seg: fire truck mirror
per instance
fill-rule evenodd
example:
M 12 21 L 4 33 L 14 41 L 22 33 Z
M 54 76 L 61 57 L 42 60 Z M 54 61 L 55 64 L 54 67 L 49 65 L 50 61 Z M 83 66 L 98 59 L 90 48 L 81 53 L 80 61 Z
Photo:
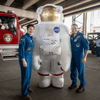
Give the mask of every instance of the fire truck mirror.
M 8 27 L 10 28 L 8 30 L 14 34 L 15 36 L 17 32 L 17 23 L 15 18 L 9 18 Z
M 26 33 L 26 30 L 23 28 L 20 29 L 20 30 L 25 33 Z

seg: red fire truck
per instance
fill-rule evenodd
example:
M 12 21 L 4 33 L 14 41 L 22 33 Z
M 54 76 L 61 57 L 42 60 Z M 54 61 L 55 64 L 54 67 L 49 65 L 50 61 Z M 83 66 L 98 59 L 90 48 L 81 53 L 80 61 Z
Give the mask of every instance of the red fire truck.
M 24 32 L 21 31 L 20 28 L 18 21 L 17 15 L 15 14 L 11 11 L 6 12 L 0 11 L 0 44 L 1 56 L 3 60 L 13 60 L 18 58 L 18 48 L 19 40 L 22 35 L 24 35 Z

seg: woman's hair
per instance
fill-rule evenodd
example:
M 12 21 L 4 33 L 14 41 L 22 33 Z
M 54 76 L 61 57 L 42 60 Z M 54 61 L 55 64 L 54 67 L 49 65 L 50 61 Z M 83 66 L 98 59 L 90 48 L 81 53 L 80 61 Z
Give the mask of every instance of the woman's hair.
M 30 24 L 28 25 L 27 26 L 27 31 L 29 27 L 33 27 L 34 29 L 34 25 Z

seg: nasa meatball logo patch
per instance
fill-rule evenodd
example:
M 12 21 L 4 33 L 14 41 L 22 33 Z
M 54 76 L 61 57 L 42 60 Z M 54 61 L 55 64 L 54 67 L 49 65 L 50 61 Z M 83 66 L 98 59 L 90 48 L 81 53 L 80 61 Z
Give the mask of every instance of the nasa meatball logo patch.
M 76 47 L 80 47 L 80 44 L 78 43 L 77 42 Z
M 54 29 L 53 29 L 55 33 L 59 33 L 60 32 L 60 28 L 58 27 L 54 27 Z
M 12 39 L 12 35 L 10 34 L 5 34 L 4 37 L 5 42 L 10 43 Z
M 78 36 L 74 39 L 79 40 L 80 36 Z
M 27 47 L 27 51 L 31 51 L 31 47 Z

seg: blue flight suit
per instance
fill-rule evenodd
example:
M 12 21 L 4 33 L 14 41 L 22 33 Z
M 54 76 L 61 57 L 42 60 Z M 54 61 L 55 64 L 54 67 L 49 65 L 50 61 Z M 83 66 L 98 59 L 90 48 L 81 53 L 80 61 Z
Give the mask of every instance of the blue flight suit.
M 86 64 L 82 63 L 82 59 L 84 56 L 84 50 L 89 50 L 89 43 L 87 39 L 85 37 L 84 39 L 84 34 L 79 32 L 79 30 L 77 34 L 74 38 L 73 36 L 74 36 L 73 32 L 70 38 L 71 44 L 71 50 L 72 54 L 71 63 L 71 74 L 70 75 L 72 82 L 73 85 L 77 84 L 77 74 L 78 72 L 78 77 L 80 81 L 80 86 L 78 87 L 84 87 L 85 85 L 85 75 L 84 68 L 85 70 L 85 65 Z
M 100 57 L 100 47 L 97 47 L 97 57 Z
M 97 57 L 100 57 L 100 36 L 99 38 L 96 42 L 97 52 Z
M 21 80 L 22 88 L 21 86 L 22 90 L 22 95 L 27 96 L 28 94 L 28 90 L 30 87 L 29 88 L 30 83 L 32 68 L 32 56 L 34 44 L 34 41 L 31 39 L 34 37 L 31 36 L 27 33 L 21 37 L 19 41 L 19 62 L 21 69 Z M 26 58 L 25 59 L 27 63 L 27 67 L 24 67 L 22 62 L 22 58 Z

